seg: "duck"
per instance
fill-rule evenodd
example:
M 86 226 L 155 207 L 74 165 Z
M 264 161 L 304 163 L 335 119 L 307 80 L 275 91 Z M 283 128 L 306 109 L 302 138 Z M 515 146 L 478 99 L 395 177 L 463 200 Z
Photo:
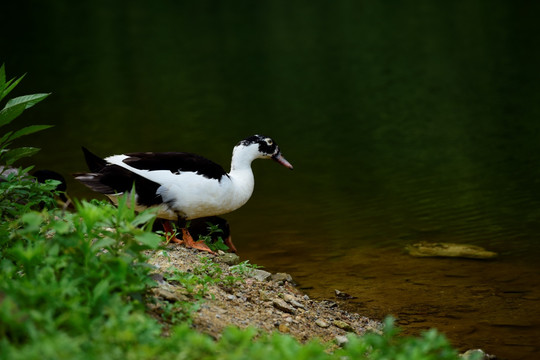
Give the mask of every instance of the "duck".
M 256 159 L 271 159 L 292 171 L 293 167 L 282 155 L 279 147 L 272 138 L 262 135 L 253 135 L 242 140 L 233 148 L 230 171 L 226 172 L 222 166 L 197 154 L 185 152 L 140 152 L 115 155 L 101 158 L 82 146 L 82 150 L 90 172 L 73 174 L 76 179 L 92 190 L 105 195 L 116 205 L 120 196 L 134 192 L 135 210 L 140 211 L 150 208 L 156 209 L 157 218 L 162 219 L 164 230 L 169 240 L 196 249 L 213 253 L 203 241 L 194 241 L 186 226 L 190 220 L 221 215 L 237 210 L 249 200 L 254 190 L 254 176 L 251 166 L 252 161 Z M 177 238 L 171 226 L 171 221 L 181 224 L 180 234 L 182 239 Z

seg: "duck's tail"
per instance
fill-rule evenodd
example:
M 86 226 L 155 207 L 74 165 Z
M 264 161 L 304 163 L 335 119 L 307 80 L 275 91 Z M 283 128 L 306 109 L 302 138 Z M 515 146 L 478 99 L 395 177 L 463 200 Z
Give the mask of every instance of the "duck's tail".
M 102 170 L 108 164 L 105 160 L 94 154 L 84 147 L 82 147 L 82 150 L 84 154 L 86 162 L 90 171 L 96 173 Z

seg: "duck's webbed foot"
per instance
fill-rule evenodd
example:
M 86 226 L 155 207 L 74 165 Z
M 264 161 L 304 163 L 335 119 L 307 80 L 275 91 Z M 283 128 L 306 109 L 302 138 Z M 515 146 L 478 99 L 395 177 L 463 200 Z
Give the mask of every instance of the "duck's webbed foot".
M 184 243 L 187 248 L 194 248 L 202 251 L 206 251 L 210 253 L 215 255 L 216 253 L 209 248 L 203 240 L 195 241 L 193 239 L 191 235 L 187 229 L 183 228 L 181 229 L 182 233 L 182 238 Z

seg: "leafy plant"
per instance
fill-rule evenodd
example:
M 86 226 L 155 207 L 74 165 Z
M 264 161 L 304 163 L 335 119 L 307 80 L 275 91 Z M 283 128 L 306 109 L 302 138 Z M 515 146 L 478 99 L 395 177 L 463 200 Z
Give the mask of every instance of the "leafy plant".
M 36 153 L 39 149 L 32 147 L 22 147 L 11 149 L 9 148 L 14 140 L 23 136 L 31 134 L 52 127 L 49 125 L 31 125 L 16 131 L 9 131 L 0 138 L 0 164 L 11 165 L 20 158 L 30 156 Z M 33 106 L 47 97 L 50 94 L 43 93 L 17 97 L 9 100 L 0 112 L 0 127 L 4 126 L 10 123 L 27 109 Z M 24 75 L 18 78 L 14 78 L 6 81 L 5 67 L 3 64 L 0 68 L 0 102 L 15 88 L 24 77 Z
M 233 274 L 237 274 L 243 276 L 250 276 L 253 272 L 253 270 L 258 269 L 263 267 L 256 264 L 250 264 L 248 259 L 245 261 L 239 263 L 239 264 L 231 266 L 231 271 Z
M 148 225 L 139 226 L 153 220 L 154 214 L 146 212 L 137 215 L 127 205 L 125 196 L 116 208 L 109 205 L 96 205 L 85 202 L 76 204 L 77 213 L 64 213 L 58 210 L 24 213 L 10 225 L 10 233 L 0 233 L 2 242 L 9 245 L 2 251 L 0 282 L 0 292 L 3 296 L 0 306 L 0 337 L 10 339 L 11 344 L 19 346 L 36 341 L 43 337 L 67 333 L 71 336 L 83 333 L 89 334 L 97 327 L 110 326 L 121 317 L 126 321 L 135 311 L 144 312 L 142 301 L 145 290 L 154 283 L 148 277 L 149 270 L 143 250 L 155 249 L 162 239 L 148 230 Z
M 0 182 L 0 217 L 4 219 L 14 219 L 18 216 L 32 210 L 38 210 L 44 207 L 51 209 L 56 208 L 56 202 L 53 196 L 57 194 L 56 186 L 60 183 L 54 180 L 48 180 L 44 183 L 37 183 L 33 177 L 24 175 L 30 171 L 31 167 L 28 167 L 19 171 L 10 173 L 4 176 L 3 181 Z
M 221 236 L 217 236 L 216 240 L 213 239 L 213 235 L 222 234 L 223 230 L 217 224 L 213 224 L 210 222 L 206 222 L 208 233 L 207 235 L 199 235 L 199 240 L 203 240 L 206 244 L 212 251 L 216 251 L 220 250 L 225 251 L 229 250 L 229 248 L 225 243 Z

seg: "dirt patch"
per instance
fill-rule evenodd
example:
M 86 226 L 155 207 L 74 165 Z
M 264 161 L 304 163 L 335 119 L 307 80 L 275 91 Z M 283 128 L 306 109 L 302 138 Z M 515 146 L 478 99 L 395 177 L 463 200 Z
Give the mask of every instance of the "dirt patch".
M 345 311 L 333 301 L 314 301 L 294 287 L 292 279 L 287 274 L 270 274 L 260 270 L 250 270 L 242 273 L 242 281 L 220 281 L 204 285 L 203 300 L 199 308 L 193 315 L 193 327 L 218 339 L 224 327 L 232 325 L 242 328 L 250 326 L 269 332 L 276 331 L 289 334 L 303 342 L 315 338 L 325 341 L 330 341 L 351 332 L 361 335 L 368 331 L 379 331 L 382 325 L 378 322 L 358 314 Z M 219 278 L 224 279 L 239 278 L 238 269 L 221 262 L 221 257 L 202 253 L 173 244 L 167 246 L 166 252 L 160 251 L 153 254 L 150 263 L 156 270 L 155 277 L 159 284 L 154 290 L 154 296 L 158 301 L 150 309 L 157 319 L 164 310 L 164 304 L 180 301 L 196 302 L 195 290 L 187 291 L 186 287 L 177 282 L 168 280 L 168 274 L 174 269 L 187 274 L 201 273 L 201 269 L 210 268 L 212 273 L 219 272 Z

